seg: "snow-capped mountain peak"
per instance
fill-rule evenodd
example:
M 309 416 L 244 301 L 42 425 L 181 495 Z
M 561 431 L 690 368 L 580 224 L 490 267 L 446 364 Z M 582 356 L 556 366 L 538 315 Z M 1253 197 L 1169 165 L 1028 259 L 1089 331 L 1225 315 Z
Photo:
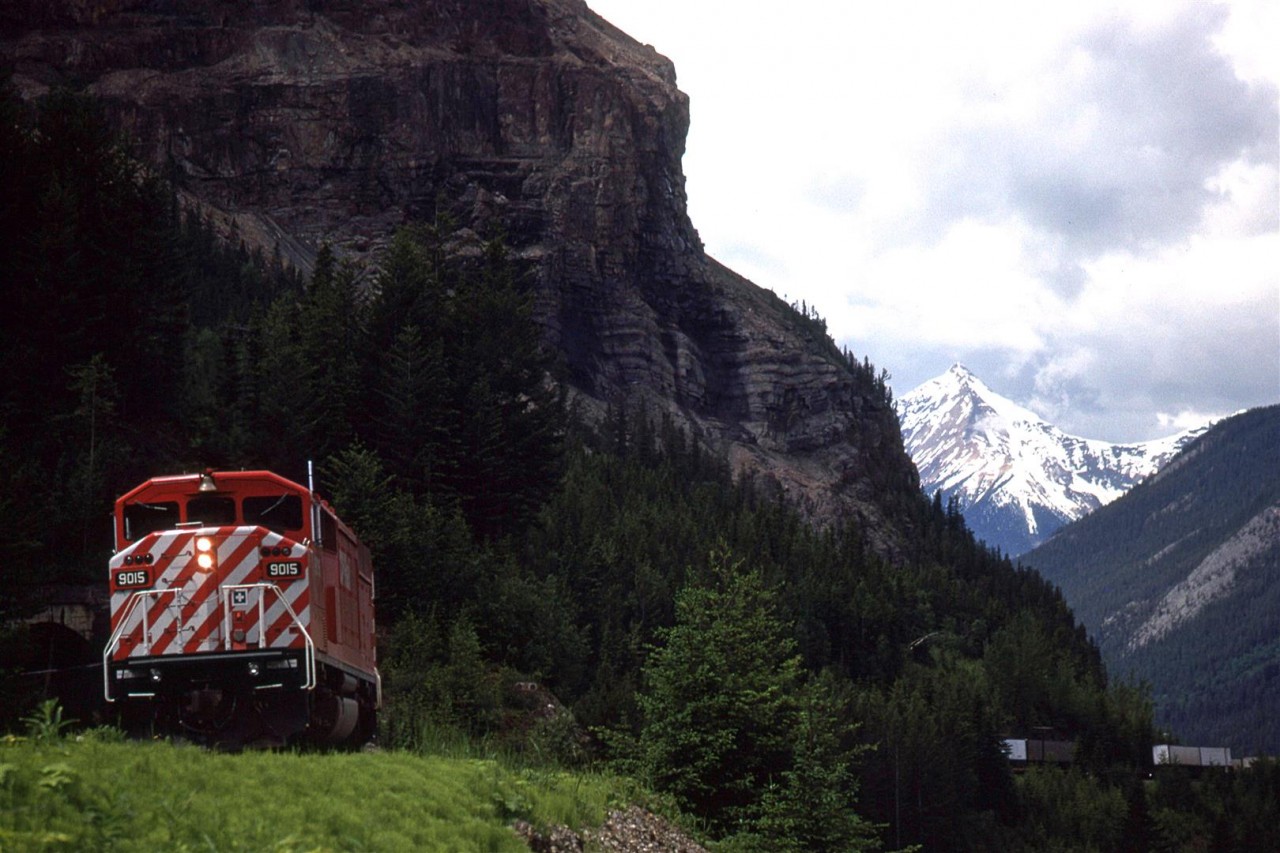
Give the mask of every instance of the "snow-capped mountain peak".
M 1027 551 L 1059 527 L 1111 501 L 1154 472 L 1207 426 L 1149 443 L 1115 444 L 1070 436 L 1026 408 L 994 392 L 963 365 L 955 364 L 946 373 L 922 384 L 899 400 L 898 408 L 906 449 L 916 463 L 926 493 L 941 490 L 946 498 L 956 497 L 970 526 L 979 537 L 1013 555 Z

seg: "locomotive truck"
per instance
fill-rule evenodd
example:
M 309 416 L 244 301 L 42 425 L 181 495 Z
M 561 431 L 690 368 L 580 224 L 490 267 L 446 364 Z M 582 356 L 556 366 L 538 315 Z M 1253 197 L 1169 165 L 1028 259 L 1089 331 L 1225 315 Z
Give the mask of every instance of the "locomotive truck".
M 104 693 L 108 703 L 118 703 L 125 726 L 134 731 L 180 735 L 195 741 L 224 746 L 302 741 L 330 744 L 360 744 L 374 734 L 382 687 L 376 664 L 373 571 L 368 549 L 313 490 L 267 471 L 207 472 L 149 479 L 117 499 L 114 509 L 115 552 L 109 563 L 111 635 L 104 651 Z

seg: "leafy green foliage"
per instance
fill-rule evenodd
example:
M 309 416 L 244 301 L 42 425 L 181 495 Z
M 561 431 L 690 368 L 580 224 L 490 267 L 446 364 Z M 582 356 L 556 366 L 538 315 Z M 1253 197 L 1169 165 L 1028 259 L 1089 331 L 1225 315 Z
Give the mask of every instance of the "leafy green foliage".
M 676 598 L 676 625 L 665 631 L 646 664 L 639 702 L 643 721 L 639 735 L 639 767 L 658 789 L 673 792 L 683 806 L 707 817 L 719 831 L 754 818 L 760 794 L 770 781 L 791 768 L 791 736 L 799 715 L 796 700 L 801 678 L 800 659 L 790 638 L 775 613 L 771 594 L 765 589 L 759 576 L 723 551 L 711 554 L 708 579 L 685 588 Z
M 216 754 L 192 747 L 112 742 L 92 734 L 77 741 L 43 744 L 16 742 L 0 744 L 0 847 L 6 850 L 57 849 L 139 851 L 166 850 L 462 850 L 527 851 L 527 845 L 508 826 L 518 818 L 536 826 L 567 825 L 578 829 L 601 824 L 611 803 L 632 799 L 635 791 L 626 781 L 599 774 L 535 771 L 492 759 L 424 757 L 400 752 L 353 754 Z
M 1024 810 L 1022 817 L 1008 842 L 1023 849 L 1073 851 L 1102 851 L 1122 849 L 1123 832 L 1128 806 L 1122 791 L 1106 785 L 1096 778 L 1079 772 L 1052 767 L 1030 768 L 1017 782 Z
M 1272 758 L 1260 760 L 1246 768 L 1229 773 L 1216 772 L 1197 775 L 1189 768 L 1165 766 L 1156 769 L 1147 797 L 1150 814 L 1150 843 L 1153 850 L 1183 850 L 1202 849 L 1244 851 L 1280 849 L 1280 771 L 1280 761 Z
M 492 540 L 523 531 L 556 487 L 560 472 L 564 409 L 545 377 L 548 364 L 537 326 L 532 321 L 530 296 L 520 283 L 500 241 L 487 243 L 477 269 L 444 261 L 448 224 L 402 229 L 389 248 L 369 306 L 366 331 L 371 349 L 365 365 L 374 365 L 375 378 L 367 404 L 375 428 L 360 433 L 382 458 L 395 465 L 397 484 L 418 497 L 430 494 L 434 503 L 458 507 L 477 536 Z
M 859 783 L 855 767 L 870 748 L 850 743 L 855 732 L 848 709 L 850 689 L 828 674 L 808 682 L 799 695 L 798 713 L 792 736 L 792 763 L 777 782 L 770 782 L 761 799 L 759 816 L 754 825 L 769 850 L 870 850 L 880 848 L 877 832 L 886 827 L 873 825 L 860 816 L 857 798 Z
M 45 744 L 59 740 L 65 730 L 75 724 L 75 720 L 63 720 L 63 711 L 57 699 L 51 698 L 43 701 L 35 712 L 25 717 L 23 721 L 27 729 L 28 736 L 37 743 Z

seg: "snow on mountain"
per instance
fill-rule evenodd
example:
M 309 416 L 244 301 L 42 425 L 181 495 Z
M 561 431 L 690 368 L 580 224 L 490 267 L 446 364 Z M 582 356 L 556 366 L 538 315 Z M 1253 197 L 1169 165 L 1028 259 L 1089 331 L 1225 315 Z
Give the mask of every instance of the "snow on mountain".
M 1156 471 L 1209 425 L 1150 442 L 1119 444 L 1070 436 L 1022 406 L 994 392 L 963 366 L 957 363 L 942 375 L 919 386 L 899 400 L 898 409 L 906 448 L 917 466 L 926 493 L 941 490 L 946 500 L 956 497 L 967 522 L 978 537 L 1012 555 L 1025 553 L 1059 527 L 1113 500 Z

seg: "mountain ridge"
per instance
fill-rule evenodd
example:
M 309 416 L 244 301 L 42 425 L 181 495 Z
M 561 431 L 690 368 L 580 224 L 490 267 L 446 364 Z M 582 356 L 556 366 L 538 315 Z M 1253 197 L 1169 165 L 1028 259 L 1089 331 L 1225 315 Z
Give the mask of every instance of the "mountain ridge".
M 1155 472 L 1206 427 L 1191 429 L 1154 441 L 1120 444 L 1069 435 L 1028 409 L 995 392 L 958 362 L 940 376 L 921 384 L 899 400 L 898 409 L 906 447 L 920 473 L 922 487 L 928 492 L 939 491 L 949 500 L 954 497 L 975 533 L 989 544 L 1015 556 L 1036 546 L 1055 530 L 1112 501 Z
M 1280 531 L 1280 404 L 1236 414 L 1214 425 L 1160 471 L 1120 499 L 1056 533 L 1022 560 L 1061 589 L 1071 608 L 1097 642 L 1111 672 L 1151 683 L 1160 723 L 1197 743 L 1227 743 L 1234 748 L 1270 754 L 1280 753 L 1280 729 L 1272 712 L 1280 695 Z

